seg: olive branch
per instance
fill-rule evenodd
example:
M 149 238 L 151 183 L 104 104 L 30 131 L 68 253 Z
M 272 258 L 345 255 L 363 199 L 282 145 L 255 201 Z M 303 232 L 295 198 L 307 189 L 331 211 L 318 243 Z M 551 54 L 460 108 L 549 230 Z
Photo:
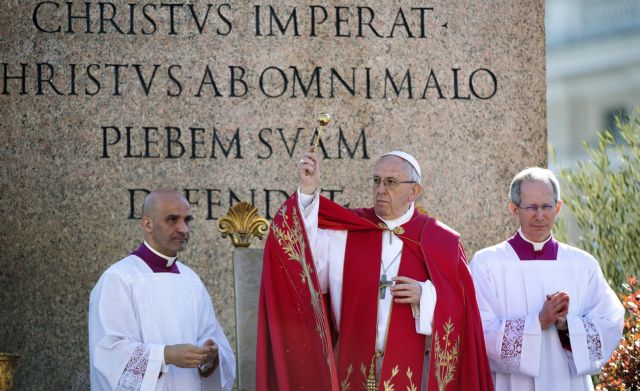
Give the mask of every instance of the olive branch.
M 437 330 L 435 334 L 435 373 L 438 384 L 439 391 L 444 391 L 448 383 L 454 379 L 454 376 L 458 359 L 460 347 L 460 336 L 457 337 L 454 343 L 450 340 L 450 336 L 454 328 L 450 318 L 443 327 L 445 333 L 442 337 L 442 345 L 440 344 L 440 340 Z

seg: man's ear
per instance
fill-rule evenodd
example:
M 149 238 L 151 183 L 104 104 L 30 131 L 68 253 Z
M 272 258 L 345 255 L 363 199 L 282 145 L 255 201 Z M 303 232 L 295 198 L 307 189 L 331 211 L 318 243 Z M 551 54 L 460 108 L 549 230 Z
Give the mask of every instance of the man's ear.
M 420 184 L 416 183 L 415 183 L 411 185 L 413 186 L 412 187 L 410 195 L 410 201 L 412 202 L 414 201 L 421 195 L 422 191 L 422 187 Z
M 148 216 L 143 216 L 141 220 L 141 223 L 143 227 L 145 233 L 151 233 L 152 231 L 152 224 L 153 226 L 152 219 Z
M 511 201 L 508 203 L 508 207 L 510 211 L 513 216 L 516 216 L 518 211 L 518 207 L 512 202 Z

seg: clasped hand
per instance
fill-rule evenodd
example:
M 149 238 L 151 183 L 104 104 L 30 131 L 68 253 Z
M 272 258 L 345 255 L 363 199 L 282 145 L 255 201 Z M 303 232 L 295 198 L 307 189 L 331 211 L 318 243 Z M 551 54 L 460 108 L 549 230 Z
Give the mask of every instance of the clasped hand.
M 202 347 L 190 344 L 169 345 L 165 346 L 164 355 L 166 364 L 171 364 L 181 368 L 195 368 L 199 366 L 210 362 L 214 362 L 213 368 L 217 367 L 218 353 L 218 346 L 209 338 Z
M 542 329 L 546 329 L 555 324 L 559 330 L 567 330 L 567 322 L 566 317 L 568 313 L 569 305 L 569 296 L 566 292 L 560 291 L 550 295 L 546 295 L 546 299 L 542 309 L 539 314 L 539 318 Z

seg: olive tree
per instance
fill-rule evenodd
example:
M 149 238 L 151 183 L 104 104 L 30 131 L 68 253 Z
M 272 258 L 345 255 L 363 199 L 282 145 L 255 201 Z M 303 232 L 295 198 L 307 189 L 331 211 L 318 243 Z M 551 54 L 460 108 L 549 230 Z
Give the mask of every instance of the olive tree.
M 618 138 L 614 137 L 614 132 L 607 130 L 599 132 L 597 144 L 592 146 L 584 142 L 583 147 L 591 159 L 577 163 L 577 168 L 566 168 L 559 170 L 564 190 L 563 200 L 576 220 L 580 233 L 577 245 L 591 254 L 599 261 L 605 276 L 615 290 L 619 290 L 628 275 L 640 276 L 640 107 L 637 107 L 635 119 L 631 120 L 626 116 L 617 116 L 615 123 Z

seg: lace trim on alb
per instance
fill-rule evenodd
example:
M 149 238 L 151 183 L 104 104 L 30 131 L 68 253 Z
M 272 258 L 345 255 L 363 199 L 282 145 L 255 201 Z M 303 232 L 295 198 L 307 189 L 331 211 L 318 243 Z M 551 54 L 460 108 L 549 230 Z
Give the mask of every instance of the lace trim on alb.
M 586 339 L 589 356 L 592 365 L 596 366 L 600 366 L 603 360 L 602 343 L 599 335 L 598 330 L 595 324 L 592 320 L 583 317 L 583 323 L 585 328 L 586 334 Z
M 123 372 L 115 389 L 117 391 L 138 391 L 141 387 L 142 381 L 148 365 L 149 350 L 145 349 L 144 345 L 140 345 L 135 348 Z
M 503 367 L 507 369 L 519 369 L 521 360 L 523 335 L 525 323 L 525 318 L 508 319 L 505 324 L 504 335 L 501 348 L 501 353 L 500 357 Z

